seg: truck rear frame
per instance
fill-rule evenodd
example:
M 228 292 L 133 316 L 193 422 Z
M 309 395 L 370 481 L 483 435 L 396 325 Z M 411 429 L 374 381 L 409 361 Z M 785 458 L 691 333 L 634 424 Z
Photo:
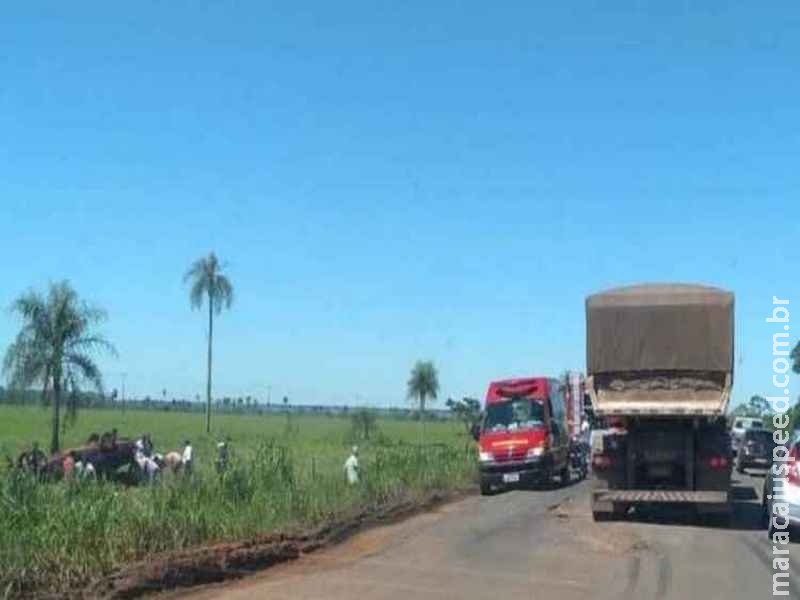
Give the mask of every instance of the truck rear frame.
M 587 390 L 596 416 L 614 423 L 615 427 L 593 438 L 592 457 L 593 474 L 592 511 L 596 519 L 625 515 L 630 507 L 639 504 L 674 504 L 694 506 L 697 512 L 715 514 L 725 519 L 730 513 L 730 441 L 724 416 L 730 399 L 733 370 L 733 295 L 714 288 L 680 285 L 651 285 L 622 288 L 591 296 L 587 300 Z

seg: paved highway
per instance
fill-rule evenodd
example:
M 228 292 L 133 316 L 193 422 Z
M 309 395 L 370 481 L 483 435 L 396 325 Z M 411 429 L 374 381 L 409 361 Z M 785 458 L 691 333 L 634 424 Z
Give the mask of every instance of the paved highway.
M 184 596 L 196 600 L 212 599 L 331 600 L 422 600 L 508 598 L 573 600 L 598 599 L 754 600 L 772 597 L 771 545 L 759 523 L 759 500 L 762 477 L 736 476 L 734 492 L 736 498 L 735 517 L 730 527 L 705 527 L 670 513 L 643 514 L 634 521 L 595 523 L 591 520 L 587 482 L 549 491 L 517 491 L 489 497 L 470 497 L 400 523 L 367 531 L 338 546 L 232 584 L 202 588 Z M 793 575 L 792 598 L 800 598 L 800 544 L 791 548 Z

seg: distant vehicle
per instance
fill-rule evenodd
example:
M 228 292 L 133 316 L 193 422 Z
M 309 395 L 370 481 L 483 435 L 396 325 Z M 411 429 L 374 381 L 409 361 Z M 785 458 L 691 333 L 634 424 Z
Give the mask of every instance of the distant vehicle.
M 795 442 L 790 448 L 790 460 L 786 462 L 781 461 L 775 463 L 765 477 L 762 498 L 763 519 L 767 527 L 768 533 L 771 540 L 773 531 L 773 503 L 775 499 L 776 491 L 779 498 L 779 502 L 788 504 L 788 513 L 786 517 L 789 523 L 789 529 L 793 532 L 800 528 L 800 442 Z M 774 484 L 778 481 L 778 487 Z M 783 524 L 782 519 L 779 524 Z
M 570 439 L 563 386 L 557 379 L 542 377 L 493 381 L 487 391 L 483 423 L 473 432 L 479 444 L 480 486 L 481 494 L 490 494 L 494 489 L 545 483 L 550 482 L 556 474 L 564 484 L 570 479 Z
M 767 468 L 771 466 L 773 457 L 773 450 L 776 445 L 774 441 L 772 432 L 762 429 L 750 429 L 745 432 L 740 443 L 735 465 L 737 472 L 742 473 L 748 468 Z
M 731 448 L 726 413 L 733 379 L 734 297 L 729 292 L 706 286 L 675 284 L 656 284 L 618 288 L 590 296 L 586 299 L 587 347 L 587 387 L 595 415 L 613 426 L 592 439 L 592 513 L 596 520 L 627 515 L 630 508 L 643 504 L 672 504 L 694 506 L 696 513 L 725 522 L 730 515 Z
M 749 430 L 761 430 L 764 428 L 762 418 L 742 417 L 736 417 L 732 428 L 731 429 L 731 439 L 732 449 L 734 456 L 738 453 L 739 447 L 745 433 Z

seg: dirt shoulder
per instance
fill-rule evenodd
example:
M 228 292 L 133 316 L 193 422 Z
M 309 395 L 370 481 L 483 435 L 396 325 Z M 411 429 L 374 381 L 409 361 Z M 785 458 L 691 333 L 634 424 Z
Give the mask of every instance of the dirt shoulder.
M 361 508 L 308 531 L 259 536 L 247 541 L 211 545 L 156 556 L 148 560 L 129 565 L 95 582 L 86 588 L 67 594 L 71 598 L 131 599 L 155 593 L 236 579 L 249 575 L 272 566 L 294 560 L 320 549 L 342 542 L 354 534 L 374 526 L 389 524 L 474 493 L 472 487 L 457 490 L 432 492 L 421 498 L 399 498 L 383 504 Z

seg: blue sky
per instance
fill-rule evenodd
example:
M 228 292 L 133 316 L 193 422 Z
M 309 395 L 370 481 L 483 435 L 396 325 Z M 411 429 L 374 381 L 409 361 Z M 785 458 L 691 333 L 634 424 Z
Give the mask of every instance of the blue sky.
M 85 298 L 109 310 L 105 333 L 119 347 L 119 359 L 102 361 L 112 388 L 125 370 L 129 393 L 191 397 L 204 391 L 204 331 L 203 314 L 190 311 L 182 275 L 191 261 L 213 249 L 226 262 L 237 292 L 234 309 L 217 321 L 215 394 L 290 397 L 292 401 L 402 404 L 409 366 L 420 357 L 437 361 L 444 396 L 482 395 L 490 378 L 584 368 L 584 295 L 614 285 L 644 281 L 674 280 L 717 284 L 737 293 L 737 400 L 771 391 L 771 296 L 783 296 L 800 306 L 800 212 L 798 208 L 800 133 L 800 10 L 794 2 L 697 7 L 610 3 L 483 3 L 441 2 L 263 3 L 136 3 L 124 11 L 100 2 L 7 7 L 0 28 L 0 251 L 3 255 L 0 302 L 4 306 L 23 290 L 67 277 Z M 0 346 L 10 342 L 18 325 L 9 314 L 0 316 Z

